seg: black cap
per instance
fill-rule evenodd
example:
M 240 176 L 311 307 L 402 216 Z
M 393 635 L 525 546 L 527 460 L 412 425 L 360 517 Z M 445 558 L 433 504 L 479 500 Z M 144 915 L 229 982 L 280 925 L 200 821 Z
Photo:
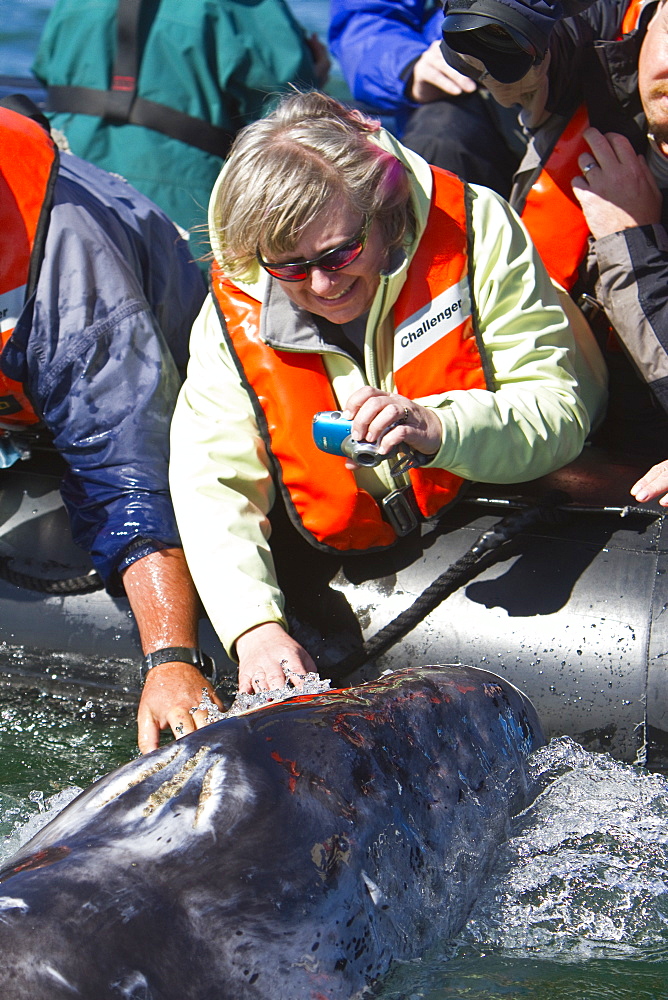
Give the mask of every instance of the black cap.
M 535 65 L 539 64 L 546 54 L 553 25 L 565 15 L 564 6 L 561 2 L 550 3 L 544 0 L 459 0 L 445 0 L 444 7 L 443 37 L 446 45 L 457 52 L 473 56 L 481 61 L 490 75 L 500 82 L 509 83 L 518 81 Z M 592 0 L 582 0 L 576 7 L 583 10 Z

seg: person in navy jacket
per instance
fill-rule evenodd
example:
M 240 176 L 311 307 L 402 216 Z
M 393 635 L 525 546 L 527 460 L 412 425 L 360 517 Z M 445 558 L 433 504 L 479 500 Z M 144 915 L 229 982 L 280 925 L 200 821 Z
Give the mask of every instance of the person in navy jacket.
M 111 595 L 127 595 L 139 629 L 143 652 L 159 662 L 148 670 L 139 710 L 139 745 L 143 752 L 158 746 L 160 728 L 170 726 L 177 736 L 205 722 L 206 713 L 189 713 L 201 700 L 203 686 L 213 690 L 198 668 L 197 647 L 198 602 L 182 551 L 168 488 L 169 423 L 186 364 L 190 329 L 206 295 L 203 277 L 175 226 L 154 204 L 121 179 L 57 148 L 48 134 L 48 123 L 33 106 L 24 114 L 13 108 L 0 107 L 2 222 L 7 244 L 1 267 L 0 306 L 5 305 L 1 365 L 3 409 L 10 438 L 25 422 L 28 434 L 46 430 L 67 465 L 61 491 L 69 513 L 74 541 L 90 552 L 94 565 Z

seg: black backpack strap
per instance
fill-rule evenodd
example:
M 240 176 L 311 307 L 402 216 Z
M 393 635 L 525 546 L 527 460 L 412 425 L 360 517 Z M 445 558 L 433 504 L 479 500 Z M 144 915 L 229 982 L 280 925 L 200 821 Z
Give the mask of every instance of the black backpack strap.
M 125 122 L 129 120 L 131 109 L 136 97 L 139 66 L 138 47 L 138 29 L 143 0 L 118 0 L 116 18 L 117 39 L 115 59 L 112 71 L 111 87 L 107 94 L 107 111 L 104 117 L 111 121 Z
M 51 132 L 51 126 L 49 121 L 36 104 L 26 95 L 22 93 L 10 94 L 0 100 L 0 106 L 20 114 L 37 122 L 50 136 Z
M 234 132 L 211 124 L 201 119 L 190 116 L 166 105 L 137 97 L 132 107 L 128 122 L 149 128 L 181 141 L 225 160 L 235 136 Z
M 116 124 L 134 124 L 151 129 L 224 159 L 234 139 L 235 133 L 179 111 L 167 105 L 137 97 L 137 84 L 140 64 L 139 49 L 139 22 L 145 0 L 118 0 L 116 17 L 117 41 L 110 88 L 106 91 L 76 86 L 51 86 L 47 88 L 48 111 L 91 115 Z
M 115 116 L 109 120 L 107 113 L 107 99 L 109 92 L 90 88 L 69 86 L 56 86 L 47 88 L 49 111 L 77 114 L 86 114 L 112 121 L 117 124 L 136 124 L 156 131 L 195 147 L 222 159 L 226 157 L 235 136 L 233 132 L 213 125 L 201 119 L 188 115 L 166 105 L 136 97 L 127 118 L 122 120 Z

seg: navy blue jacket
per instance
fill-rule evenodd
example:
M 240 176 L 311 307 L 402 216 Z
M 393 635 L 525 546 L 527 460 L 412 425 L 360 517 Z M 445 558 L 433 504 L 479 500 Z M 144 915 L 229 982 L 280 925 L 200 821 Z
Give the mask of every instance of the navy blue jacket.
M 190 328 L 206 295 L 203 278 L 172 222 L 156 206 L 127 183 L 69 154 L 62 154 L 41 268 L 34 294 L 26 304 L 0 360 L 4 373 L 23 383 L 33 405 L 69 468 L 61 486 L 76 542 L 91 553 L 95 566 L 111 593 L 121 593 L 119 570 L 149 552 L 180 544 L 168 489 L 169 425 L 186 362 Z

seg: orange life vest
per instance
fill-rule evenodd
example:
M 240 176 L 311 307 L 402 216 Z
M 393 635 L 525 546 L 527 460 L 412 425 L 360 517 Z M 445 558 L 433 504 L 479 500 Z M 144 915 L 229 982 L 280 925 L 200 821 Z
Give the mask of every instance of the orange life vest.
M 559 138 L 536 180 L 527 195 L 521 217 L 551 277 L 567 290 L 571 290 L 577 281 L 579 267 L 585 257 L 590 233 L 585 217 L 571 187 L 571 180 L 580 173 L 578 157 L 590 149 L 582 134 L 589 125 L 588 109 L 583 105 L 577 109 Z M 635 29 L 647 0 L 632 0 L 624 16 L 620 37 Z
M 260 305 L 214 268 L 213 289 L 231 351 L 254 405 L 258 423 L 275 463 L 283 494 L 297 526 L 316 547 L 341 551 L 364 551 L 393 544 L 398 535 L 384 519 L 377 501 L 357 484 L 353 473 L 345 468 L 345 458 L 321 452 L 314 444 L 311 428 L 314 413 L 339 408 L 320 354 L 277 350 L 260 339 Z M 463 182 L 447 172 L 432 167 L 434 185 L 427 226 L 408 271 L 408 277 L 393 309 L 395 389 L 411 399 L 454 389 L 488 388 L 472 316 L 468 261 L 468 232 Z M 455 498 L 463 480 L 444 470 L 411 470 L 410 478 L 421 516 L 432 517 Z
M 0 255 L 0 349 L 7 344 L 24 305 L 36 281 L 50 209 L 50 192 L 58 163 L 57 150 L 52 140 L 40 125 L 23 115 L 0 107 L 0 237 L 2 248 Z M 0 427 L 23 427 L 36 423 L 38 419 L 20 383 L 9 378 L 0 371 Z

